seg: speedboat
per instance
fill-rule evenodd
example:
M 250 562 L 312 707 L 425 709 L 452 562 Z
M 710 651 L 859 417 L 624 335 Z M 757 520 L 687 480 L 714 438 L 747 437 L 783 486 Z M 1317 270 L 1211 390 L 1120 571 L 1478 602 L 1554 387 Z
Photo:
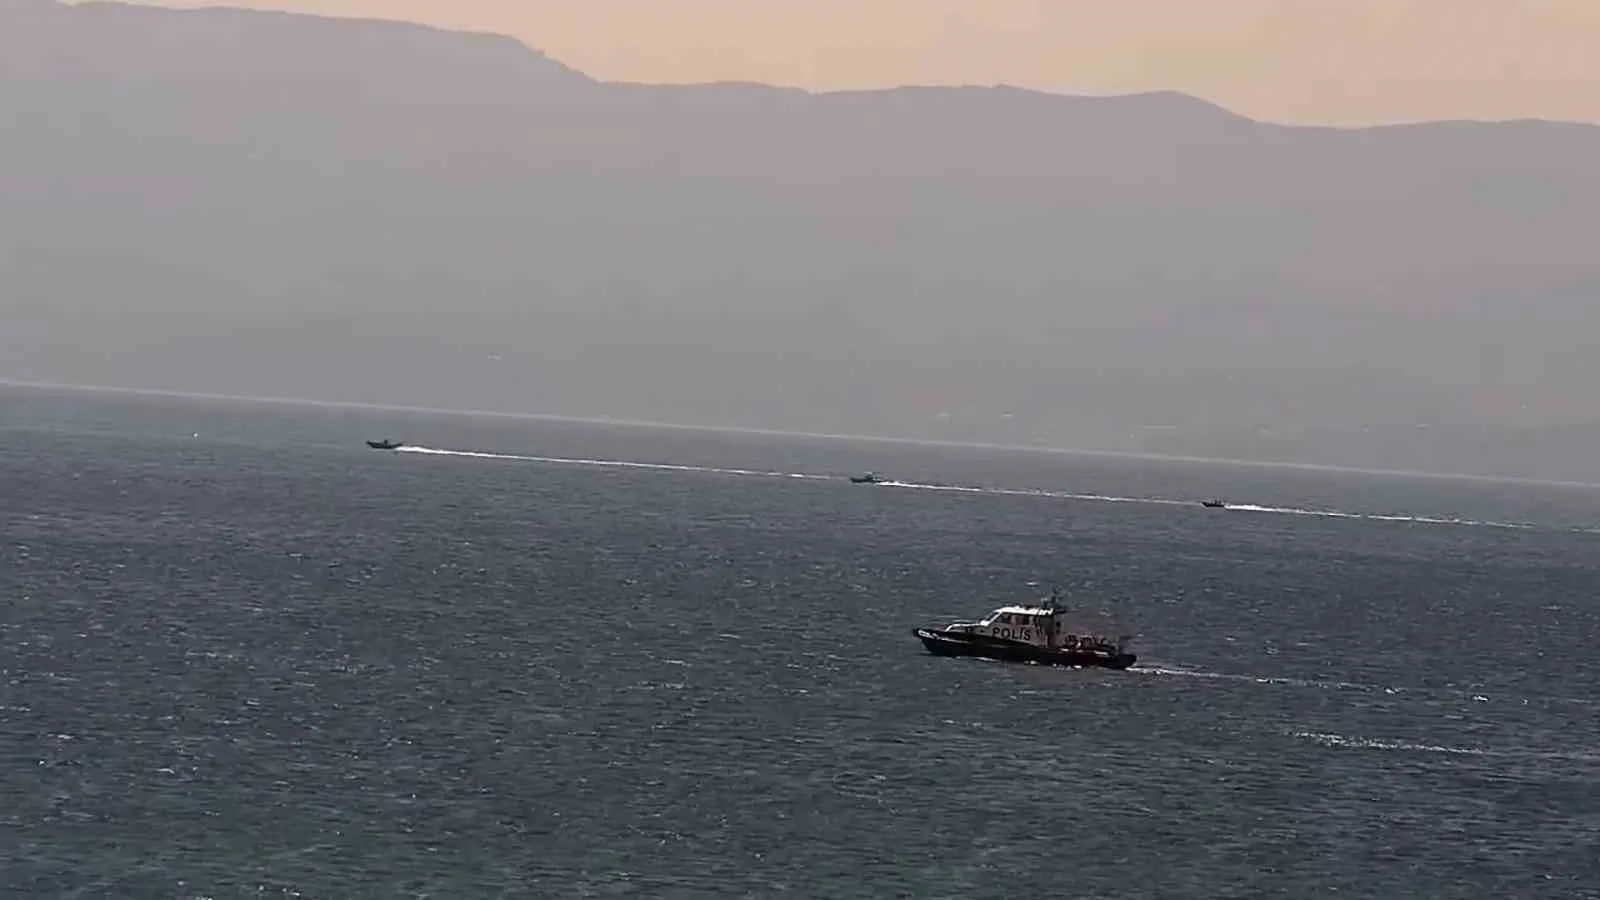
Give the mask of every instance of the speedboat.
M 1132 666 L 1138 657 L 1127 649 L 1132 638 L 1125 636 L 1112 638 L 1067 622 L 1069 613 L 1053 594 L 1037 606 L 1004 606 L 997 608 L 977 622 L 951 624 L 941 628 L 914 628 L 913 633 L 931 654 L 942 656 L 962 656 L 1059 666 L 1094 667 L 1124 670 Z
M 870 484 L 879 483 L 880 480 L 876 474 L 871 472 L 867 472 L 862 474 L 850 476 L 849 481 L 856 484 Z
M 1202 504 L 1205 508 L 1218 509 L 1226 508 L 1226 503 L 1219 499 L 1214 499 L 1203 501 Z
M 366 441 L 367 447 L 378 450 L 393 450 L 405 446 L 401 443 L 385 439 L 378 441 Z

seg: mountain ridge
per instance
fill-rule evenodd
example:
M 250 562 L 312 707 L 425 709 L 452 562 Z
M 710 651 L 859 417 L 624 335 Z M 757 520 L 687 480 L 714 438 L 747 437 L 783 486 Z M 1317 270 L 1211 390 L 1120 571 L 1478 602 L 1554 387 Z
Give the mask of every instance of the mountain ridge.
M 514 37 L 489 30 L 464 30 L 401 20 L 262 9 L 221 4 L 176 8 L 118 0 L 82 0 L 73 3 L 60 0 L 0 0 L 0 12 L 23 10 L 110 10 L 174 16 L 227 18 L 236 17 L 244 21 L 308 22 L 344 24 L 364 28 L 502 43 L 598 84 L 627 87 L 752 88 L 820 97 L 861 94 L 880 94 L 902 91 L 983 89 L 1079 100 L 1117 100 L 1170 99 L 1245 121 L 1287 128 L 1356 131 L 1458 122 L 1497 124 L 1547 122 L 1600 128 L 1600 123 L 1535 118 L 1499 119 L 1436 119 L 1363 126 L 1284 124 L 1247 117 L 1209 99 L 1175 90 L 1161 89 L 1110 94 L 1077 93 L 1000 83 L 905 84 L 879 88 L 819 90 L 743 80 L 673 83 L 601 81 L 561 62 L 546 51 Z
M 1590 387 L 1600 370 L 1581 337 L 1600 327 L 1600 269 L 1587 236 L 1600 232 L 1600 127 L 1579 122 L 1443 122 L 1353 129 L 1263 124 L 1176 91 L 1087 98 L 998 85 L 824 92 L 751 85 L 635 85 L 597 81 L 515 41 L 391 23 L 239 10 L 172 10 L 113 3 L 9 5 L 0 41 L 0 248 L 0 377 L 404 403 L 1193 455 L 1266 453 L 1291 461 L 1414 469 L 1429 456 L 1509 474 L 1597 477 L 1576 434 L 1600 419 Z M 1420 433 L 1531 434 L 1476 457 Z M 1536 459 L 1541 472 L 1515 473 L 1516 459 Z

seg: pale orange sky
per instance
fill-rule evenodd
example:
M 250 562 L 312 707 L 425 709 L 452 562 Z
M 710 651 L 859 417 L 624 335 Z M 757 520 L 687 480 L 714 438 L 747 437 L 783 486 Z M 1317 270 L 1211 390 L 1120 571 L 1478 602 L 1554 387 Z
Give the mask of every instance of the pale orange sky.
M 664 82 L 743 80 L 825 89 L 937 83 L 1012 84 L 1050 90 L 1106 94 L 1166 88 L 1194 94 L 1255 118 L 1285 122 L 1353 124 L 1446 118 L 1550 118 L 1600 122 L 1600 0 L 252 0 L 220 4 L 399 19 L 510 34 L 593 76 L 609 80 Z M 168 5 L 220 5 L 212 0 L 169 0 Z

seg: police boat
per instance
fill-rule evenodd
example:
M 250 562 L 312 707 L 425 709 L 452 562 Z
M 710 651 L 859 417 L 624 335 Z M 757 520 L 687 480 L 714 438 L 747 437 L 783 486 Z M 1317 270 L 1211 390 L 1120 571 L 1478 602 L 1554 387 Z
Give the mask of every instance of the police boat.
M 1069 612 L 1053 594 L 1036 606 L 1005 606 L 997 608 L 980 621 L 968 623 L 954 623 L 942 628 L 914 628 L 913 633 L 932 655 L 978 657 L 1002 661 L 1061 666 L 1092 667 L 1125 670 L 1135 663 L 1137 656 L 1128 650 L 1131 636 L 1113 638 L 1086 627 L 1069 624 Z

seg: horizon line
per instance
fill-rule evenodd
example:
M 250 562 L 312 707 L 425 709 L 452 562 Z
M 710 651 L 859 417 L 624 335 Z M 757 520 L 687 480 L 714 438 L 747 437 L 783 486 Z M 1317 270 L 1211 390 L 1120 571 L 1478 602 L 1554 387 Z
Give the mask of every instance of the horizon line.
M 1518 484 L 1532 486 L 1600 489 L 1600 482 L 1515 476 L 1417 470 L 1369 468 L 1321 464 L 1109 450 L 902 437 L 727 425 L 695 424 L 625 418 L 462 408 L 418 406 L 393 403 L 251 395 L 47 381 L 0 377 L 0 388 L 142 396 L 197 401 L 226 401 L 236 403 L 371 411 L 554 422 L 636 428 L 753 435 L 801 439 L 998 451 L 1051 455 L 1080 456 L 1239 467 L 1283 469 L 1380 476 Z

